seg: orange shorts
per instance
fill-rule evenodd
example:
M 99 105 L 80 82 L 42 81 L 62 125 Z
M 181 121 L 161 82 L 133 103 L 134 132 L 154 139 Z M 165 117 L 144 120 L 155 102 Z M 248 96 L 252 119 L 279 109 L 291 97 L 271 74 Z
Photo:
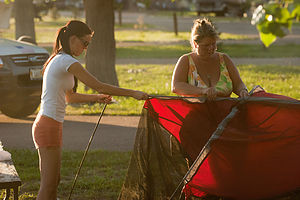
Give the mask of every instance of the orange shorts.
M 61 147 L 62 145 L 62 123 L 43 115 L 38 115 L 35 120 L 32 127 L 32 135 L 35 146 L 37 149 L 41 147 Z

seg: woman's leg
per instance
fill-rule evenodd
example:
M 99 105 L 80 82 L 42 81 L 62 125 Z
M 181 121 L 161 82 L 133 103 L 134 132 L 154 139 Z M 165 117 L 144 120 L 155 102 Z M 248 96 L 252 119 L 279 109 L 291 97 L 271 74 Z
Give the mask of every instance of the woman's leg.
M 57 196 L 57 189 L 60 179 L 61 154 L 61 147 L 43 147 L 38 149 L 39 156 L 40 170 L 41 180 L 40 189 L 37 198 L 37 200 L 56 200 Z

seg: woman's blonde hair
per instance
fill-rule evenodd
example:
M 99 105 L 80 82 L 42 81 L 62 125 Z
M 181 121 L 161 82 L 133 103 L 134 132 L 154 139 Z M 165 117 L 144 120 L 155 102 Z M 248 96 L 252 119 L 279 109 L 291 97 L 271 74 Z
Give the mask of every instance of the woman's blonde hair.
M 197 44 L 204 38 L 208 37 L 212 37 L 218 39 L 218 34 L 214 26 L 211 21 L 206 18 L 202 18 L 204 19 L 198 19 L 194 20 L 194 24 L 191 31 L 191 37 L 190 41 L 191 45 L 193 51 L 195 51 L 194 42 L 198 43 Z

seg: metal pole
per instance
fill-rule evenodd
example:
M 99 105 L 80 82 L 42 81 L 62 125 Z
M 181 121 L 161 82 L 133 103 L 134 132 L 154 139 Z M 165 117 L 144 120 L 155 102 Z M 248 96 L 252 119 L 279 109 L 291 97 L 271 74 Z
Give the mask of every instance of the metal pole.
M 85 159 L 90 146 L 93 139 L 96 131 L 101 119 L 106 108 L 107 104 L 105 104 L 103 108 L 101 113 L 100 114 L 98 121 L 90 138 L 88 144 L 86 148 L 83 156 L 78 169 L 74 179 L 70 193 L 68 199 L 69 200 L 71 199 L 71 196 L 76 183 L 78 177 L 83 164 Z

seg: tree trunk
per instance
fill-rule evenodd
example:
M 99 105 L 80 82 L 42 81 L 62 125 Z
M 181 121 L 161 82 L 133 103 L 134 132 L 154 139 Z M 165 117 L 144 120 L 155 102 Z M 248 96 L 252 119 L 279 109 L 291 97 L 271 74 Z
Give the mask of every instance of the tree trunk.
M 15 20 L 15 37 L 17 40 L 20 36 L 25 35 L 30 36 L 35 43 L 36 39 L 35 36 L 34 17 L 35 15 L 34 10 L 34 6 L 32 0 L 15 0 L 14 4 L 15 8 L 14 10 Z
M 91 28 L 94 32 L 94 36 L 90 45 L 87 52 L 86 63 L 87 70 L 91 73 L 101 81 L 109 84 L 118 85 L 118 81 L 116 72 L 115 67 L 115 55 L 116 47 L 115 49 L 114 28 L 114 13 L 113 0 L 85 0 L 84 2 L 85 6 L 86 18 L 87 23 Z

